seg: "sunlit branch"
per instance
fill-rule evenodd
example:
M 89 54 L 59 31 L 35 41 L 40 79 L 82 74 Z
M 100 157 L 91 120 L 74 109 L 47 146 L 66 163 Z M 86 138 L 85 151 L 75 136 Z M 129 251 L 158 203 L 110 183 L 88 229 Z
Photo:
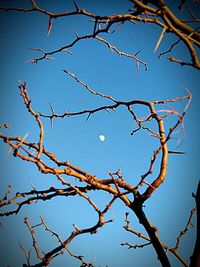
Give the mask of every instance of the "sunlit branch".
M 85 87 L 91 94 L 99 96 L 103 98 L 106 98 L 114 102 L 115 103 L 117 103 L 117 101 L 112 97 L 111 96 L 100 93 L 97 91 L 92 90 L 88 85 L 81 81 L 78 77 L 73 74 L 69 72 L 65 69 L 62 71 L 64 72 L 70 76 L 75 79 L 75 81 Z
M 44 114 L 34 110 L 32 106 L 32 101 L 28 94 L 26 82 L 19 82 L 20 93 L 27 111 L 33 117 L 38 128 L 38 135 L 34 143 L 29 141 L 28 132 L 23 137 L 11 135 L 7 129 L 11 127 L 4 122 L 0 124 L 0 139 L 8 145 L 8 156 L 12 152 L 14 156 L 35 166 L 40 174 L 47 174 L 63 185 L 57 188 L 53 187 L 43 190 L 38 190 L 33 186 L 33 190 L 18 192 L 12 195 L 10 184 L 0 200 L 0 206 L 4 211 L 0 213 L 1 217 L 20 213 L 21 209 L 37 202 L 51 200 L 61 197 L 81 197 L 98 217 L 96 223 L 90 227 L 81 229 L 79 225 L 73 224 L 74 229 L 63 241 L 57 233 L 50 229 L 42 216 L 38 224 L 31 226 L 27 216 L 24 221 L 31 235 L 33 248 L 39 263 L 31 265 L 30 251 L 26 251 L 21 243 L 20 247 L 26 259 L 24 266 L 47 266 L 57 256 L 67 251 L 69 255 L 80 261 L 81 266 L 94 267 L 93 262 L 87 263 L 83 256 L 77 256 L 68 248 L 69 244 L 78 236 L 82 234 L 96 234 L 99 229 L 108 223 L 113 222 L 113 218 L 105 221 L 105 215 L 116 200 L 120 201 L 127 209 L 134 213 L 146 231 L 146 235 L 131 229 L 127 211 L 125 219 L 126 224 L 123 228 L 139 238 L 143 239 L 146 243 L 132 245 L 127 242 L 120 244 L 130 249 L 142 248 L 152 245 L 163 267 L 171 267 L 167 253 L 171 252 L 185 267 L 188 265 L 178 252 L 181 239 L 187 232 L 192 223 L 192 218 L 196 211 L 196 208 L 192 210 L 186 225 L 179 235 L 173 248 L 167 246 L 163 244 L 158 234 L 158 229 L 151 223 L 144 210 L 144 204 L 149 199 L 165 180 L 167 172 L 168 159 L 170 154 L 184 154 L 184 152 L 172 149 L 168 150 L 169 142 L 180 128 L 184 133 L 184 119 L 192 97 L 190 91 L 186 96 L 169 99 L 150 101 L 138 99 L 123 101 L 116 99 L 110 95 L 94 90 L 77 76 L 66 69 L 62 71 L 72 78 L 88 92 L 96 97 L 100 97 L 104 103 L 96 107 L 69 112 L 57 113 L 49 101 L 50 114 Z M 43 120 L 49 119 L 53 131 L 53 120 L 77 116 L 87 116 L 87 120 L 93 115 L 99 112 L 106 112 L 110 114 L 114 111 L 118 111 L 123 107 L 137 128 L 132 131 L 132 135 L 141 130 L 145 130 L 151 138 L 155 136 L 157 144 L 152 154 L 148 168 L 141 176 L 136 185 L 133 178 L 122 176 L 120 169 L 115 172 L 109 171 L 107 179 L 100 179 L 94 174 L 76 166 L 67 159 L 61 160 L 44 146 L 45 134 Z M 66 44 L 50 51 L 46 51 L 41 48 L 28 48 L 40 55 L 30 61 L 36 63 L 45 59 L 50 60 L 58 53 L 66 52 L 72 55 L 71 48 L 83 40 L 96 40 L 106 46 L 117 55 L 135 60 L 138 72 L 142 64 L 147 71 L 147 63 L 138 58 L 139 51 L 134 54 L 119 50 L 109 39 L 104 39 L 108 34 L 113 35 L 128 23 L 134 27 L 141 23 L 153 25 L 160 28 L 160 35 L 156 41 L 154 52 L 159 49 L 161 42 L 164 42 L 167 34 L 173 34 L 178 40 L 169 44 L 169 49 L 160 53 L 159 57 L 165 54 L 172 53 L 178 44 L 183 45 L 189 53 L 190 61 L 185 61 L 181 58 L 176 58 L 170 54 L 169 59 L 170 61 L 200 69 L 199 56 L 197 50 L 200 46 L 200 34 L 198 30 L 186 24 L 190 22 L 194 25 L 200 20 L 190 11 L 191 19 L 179 19 L 166 4 L 164 0 L 150 1 L 131 0 L 134 6 L 129 12 L 121 14 L 103 15 L 103 16 L 91 13 L 81 8 L 74 0 L 74 10 L 56 13 L 40 8 L 35 0 L 31 0 L 31 7 L 0 7 L 0 10 L 42 14 L 48 18 L 47 35 L 51 34 L 55 18 L 79 16 L 89 19 L 89 23 L 92 28 L 91 32 L 84 35 L 74 32 L 75 36 L 73 40 Z M 36 239 L 36 231 L 37 227 L 43 227 L 45 231 L 54 236 L 59 244 L 46 253 L 42 252 Z M 95 201 L 91 198 L 89 192 L 106 192 L 111 198 L 102 211 Z M 174 108 L 164 106 L 171 105 L 178 101 L 187 101 L 183 112 L 179 112 Z M 146 110 L 145 116 L 141 119 L 136 109 L 136 105 Z M 165 122 L 169 117 L 177 120 L 168 126 Z M 181 1 L 178 8 L 183 9 L 185 1 Z M 154 171 L 158 163 L 158 173 Z
M 146 4 L 145 5 L 143 1 L 136 0 L 132 0 L 132 1 L 137 7 L 139 9 L 143 11 L 148 11 L 152 13 L 153 14 L 157 14 L 162 20 L 164 24 L 165 25 L 161 27 L 167 32 L 170 32 L 176 35 L 186 46 L 190 54 L 192 62 L 184 62 L 184 61 L 180 59 L 176 59 L 173 57 L 169 57 L 170 61 L 178 63 L 182 65 L 186 65 L 195 67 L 199 69 L 200 69 L 200 65 L 198 57 L 198 51 L 194 48 L 193 44 L 198 45 L 196 46 L 200 47 L 200 35 L 198 31 L 187 25 L 184 21 L 177 18 L 165 3 L 165 1 L 155 1 L 154 0 L 153 5 L 157 8 L 155 9 Z M 160 54 L 161 55 L 170 52 L 179 41 L 178 41 L 173 44 L 172 44 L 170 50 Z M 195 19 L 192 20 L 195 21 Z
M 39 48 L 35 48 L 33 49 L 43 53 L 43 57 L 35 58 L 31 61 L 35 63 L 41 60 L 46 59 L 52 59 L 50 56 L 56 53 L 66 51 L 70 53 L 67 48 L 72 47 L 81 40 L 91 38 L 95 38 L 104 43 L 111 49 L 114 49 L 118 54 L 130 57 L 136 60 L 137 63 L 140 63 L 146 66 L 145 62 L 138 59 L 135 55 L 131 55 L 118 51 L 117 48 L 109 44 L 108 41 L 99 36 L 100 33 L 109 33 L 110 28 L 116 23 L 119 25 L 111 32 L 113 33 L 125 22 L 143 22 L 157 25 L 162 28 L 162 32 L 172 33 L 178 37 L 186 46 L 191 56 L 192 62 L 185 62 L 181 59 L 175 59 L 173 56 L 169 57 L 170 61 L 179 63 L 182 65 L 192 66 L 199 69 L 200 65 L 197 52 L 193 45 L 200 46 L 200 35 L 198 31 L 187 25 L 188 20 L 185 21 L 176 17 L 164 1 L 154 1 L 152 6 L 146 4 L 142 1 L 136 0 L 132 0 L 136 7 L 136 11 L 131 13 L 119 14 L 107 16 L 102 16 L 91 13 L 81 8 L 75 3 L 75 11 L 55 13 L 43 9 L 38 6 L 35 1 L 32 1 L 32 8 L 23 8 L 4 6 L 0 6 L 0 10 L 24 12 L 39 12 L 49 17 L 48 32 L 49 36 L 53 22 L 53 19 L 61 17 L 68 17 L 76 15 L 83 16 L 93 19 L 92 23 L 94 23 L 93 33 L 79 37 L 76 33 L 77 38 L 72 43 L 55 50 L 47 52 Z M 162 55 L 173 50 L 176 43 L 171 45 L 170 50 L 159 54 Z M 197 22 L 200 20 L 194 17 L 188 21 Z M 157 43 L 157 48 L 163 36 L 163 33 Z M 103 28 L 99 27 L 103 24 Z
M 31 114 L 33 116 L 34 116 L 38 124 L 40 133 L 38 144 L 39 148 L 37 156 L 38 160 L 39 159 L 42 153 L 43 147 L 44 132 L 43 125 L 39 117 L 39 114 L 34 112 L 32 108 L 31 107 L 31 102 L 32 102 L 27 93 L 27 88 L 26 83 L 22 84 L 21 81 L 19 87 L 22 98 L 23 96 L 24 102 L 24 103 L 27 109 Z
M 105 43 L 108 47 L 109 49 L 110 47 L 111 51 L 115 51 L 119 56 L 123 56 L 134 59 L 135 61 L 136 59 L 136 62 L 141 64 L 145 66 L 145 70 L 147 71 L 147 63 L 137 58 L 137 56 L 138 52 L 134 54 L 128 54 L 124 52 L 118 50 L 117 47 L 112 45 L 106 40 L 101 37 L 97 36 L 95 36 L 95 39 L 99 40 L 101 42 Z
M 89 86 L 81 81 L 75 76 L 67 72 L 71 76 L 79 83 L 85 87 L 91 93 L 111 100 L 115 102 L 115 105 L 104 106 L 88 111 L 84 110 L 79 112 L 72 113 L 68 113 L 69 116 L 87 113 L 85 112 L 94 113 L 100 111 L 100 110 L 115 109 L 120 106 L 126 106 L 133 116 L 133 119 L 139 124 L 140 128 L 146 129 L 151 132 L 152 135 L 159 137 L 160 146 L 154 153 L 154 155 L 151 161 L 150 167 L 146 174 L 143 175 L 141 182 L 137 185 L 136 189 L 145 182 L 147 184 L 149 183 L 143 179 L 152 173 L 152 168 L 158 154 L 162 151 L 163 153 L 161 161 L 160 174 L 149 186 L 143 195 L 143 200 L 144 202 L 163 181 L 166 173 L 167 161 L 167 153 L 168 155 L 166 144 L 172 134 L 179 124 L 183 123 L 183 119 L 189 103 L 187 105 L 182 115 L 179 115 L 179 119 L 175 125 L 170 130 L 167 136 L 165 138 L 164 129 L 164 125 L 162 120 L 162 116 L 158 115 L 154 107 L 155 104 L 164 104 L 167 102 L 181 101 L 188 98 L 190 103 L 191 95 L 180 98 L 175 98 L 171 100 L 156 101 L 152 102 L 138 100 L 134 100 L 126 102 L 118 101 L 107 95 L 96 92 L 89 88 Z M 68 161 L 64 162 L 58 161 L 54 155 L 50 153 L 41 146 L 43 137 L 43 126 L 40 117 L 54 118 L 57 114 L 53 113 L 50 115 L 44 115 L 40 113 L 35 113 L 30 106 L 31 101 L 27 95 L 26 84 L 22 87 L 22 84 L 20 84 L 21 93 L 27 109 L 36 119 L 40 128 L 40 138 L 38 144 L 38 146 L 34 144 L 26 142 L 25 140 L 18 137 L 13 139 L 3 135 L 0 136 L 5 142 L 9 144 L 14 151 L 14 155 L 20 157 L 24 160 L 35 163 L 41 172 L 44 173 L 54 174 L 58 177 L 63 174 L 73 176 L 89 184 L 110 192 L 114 192 L 112 188 L 105 185 L 93 175 L 87 173 L 74 166 L 70 165 Z M 22 146 L 22 144 L 26 145 L 29 148 L 33 148 L 38 151 L 37 155 L 45 154 L 48 157 L 59 166 L 64 166 L 67 168 L 61 169 L 55 169 L 45 164 L 41 159 L 34 155 Z M 150 112 L 146 119 L 139 120 L 130 107 L 134 105 L 143 105 L 148 107 Z M 145 126 L 142 126 L 142 123 L 153 119 L 156 121 L 159 129 L 158 134 Z M 122 186 L 122 180 L 117 183 L 127 191 L 127 186 Z M 23 155 L 19 152 L 19 148 L 23 150 L 28 156 Z M 15 140 L 18 141 L 16 145 L 11 142 Z M 65 180 L 61 179 L 62 184 L 66 184 Z M 53 108 L 51 112 L 55 112 Z M 137 194 L 135 189 L 134 194 Z M 170 113 L 174 115 L 174 112 Z M 18 143 L 20 143 L 20 148 L 18 144 Z
M 112 52 L 113 50 L 120 56 L 122 56 L 137 60 L 135 61 L 145 66 L 146 71 L 147 69 L 147 64 L 143 61 L 137 58 L 137 54 L 139 53 L 131 54 L 119 51 L 116 47 L 112 45 L 106 40 L 101 37 L 97 36 L 98 33 L 89 34 L 81 36 L 79 36 L 75 31 L 76 39 L 69 44 L 61 47 L 61 48 L 51 51 L 47 52 L 40 48 L 29 48 L 29 50 L 31 50 L 42 53 L 42 56 L 40 57 L 34 58 L 30 60 L 27 60 L 33 63 L 37 63 L 42 60 L 45 59 L 52 60 L 55 58 L 51 57 L 51 56 L 57 53 L 63 52 L 67 52 L 68 54 L 72 55 L 74 54 L 67 49 L 71 48 L 78 42 L 85 39 L 89 39 L 92 38 L 97 40 L 107 45 L 109 49 L 111 49 Z M 103 28 L 99 30 L 99 32 L 104 32 Z M 106 32 L 108 31 L 106 27 Z

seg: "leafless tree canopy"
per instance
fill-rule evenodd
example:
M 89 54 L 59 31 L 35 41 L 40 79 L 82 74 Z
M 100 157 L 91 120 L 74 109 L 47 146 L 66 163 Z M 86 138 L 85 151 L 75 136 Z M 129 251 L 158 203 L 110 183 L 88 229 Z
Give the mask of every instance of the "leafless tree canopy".
M 26 262 L 23 266 L 46 266 L 53 262 L 54 258 L 64 253 L 68 253 L 76 260 L 80 261 L 80 266 L 94 266 L 93 262 L 87 263 L 84 256 L 76 255 L 69 249 L 69 245 L 77 236 L 89 233 L 96 234 L 101 227 L 108 223 L 112 223 L 113 219 L 104 219 L 106 215 L 116 201 L 121 201 L 125 207 L 130 210 L 124 214 L 125 225 L 123 229 L 143 240 L 144 244 L 131 244 L 127 242 L 120 245 L 130 249 L 143 248 L 147 246 L 153 246 L 161 265 L 165 267 L 171 266 L 168 256 L 170 252 L 178 259 L 183 266 L 190 266 L 178 251 L 181 240 L 192 224 L 192 218 L 196 211 L 195 207 L 188 216 L 188 220 L 177 238 L 173 248 L 163 243 L 158 234 L 158 230 L 150 221 L 144 211 L 144 205 L 149 198 L 154 196 L 155 190 L 159 190 L 160 185 L 164 183 L 167 172 L 169 154 L 182 154 L 182 151 L 168 149 L 168 142 L 180 126 L 184 131 L 184 120 L 193 95 L 189 91 L 186 95 L 169 99 L 150 101 L 139 99 L 134 99 L 127 101 L 122 101 L 93 89 L 76 75 L 63 68 L 63 73 L 80 85 L 91 94 L 98 98 L 106 99 L 109 104 L 102 105 L 94 108 L 79 110 L 74 112 L 66 111 L 62 113 L 55 112 L 53 105 L 49 102 L 51 114 L 45 114 L 35 109 L 28 91 L 28 82 L 19 82 L 20 95 L 23 100 L 25 109 L 34 120 L 38 128 L 38 138 L 33 142 L 29 140 L 28 136 L 13 136 L 9 134 L 10 127 L 6 122 L 2 122 L 1 126 L 0 138 L 9 148 L 8 153 L 24 161 L 35 165 L 40 173 L 53 175 L 61 184 L 60 188 L 52 186 L 44 190 L 34 188 L 28 191 L 13 193 L 10 185 L 0 201 L 1 212 L 0 217 L 16 215 L 26 206 L 30 204 L 29 208 L 37 202 L 51 200 L 62 196 L 66 198 L 79 196 L 87 201 L 97 215 L 97 219 L 93 227 L 81 229 L 75 225 L 72 233 L 62 241 L 58 234 L 50 228 L 42 216 L 38 225 L 32 225 L 28 217 L 24 217 L 24 222 L 28 229 L 32 239 L 33 251 L 27 251 L 21 243 L 20 247 L 24 254 Z M 137 124 L 137 128 L 130 134 L 135 135 L 139 131 L 145 131 L 157 140 L 157 149 L 153 151 L 148 170 L 142 174 L 139 183 L 135 184 L 128 183 L 120 169 L 110 172 L 107 179 L 103 179 L 73 164 L 73 162 L 61 160 L 44 145 L 45 135 L 44 121 L 48 120 L 53 128 L 53 122 L 57 119 L 68 119 L 69 117 L 86 116 L 86 120 L 97 113 L 104 111 L 111 114 L 123 107 Z M 46 51 L 42 48 L 31 48 L 38 56 L 30 60 L 33 63 L 38 63 L 43 60 L 50 59 L 56 54 L 64 52 L 71 54 L 70 48 L 74 47 L 80 40 L 95 39 L 103 44 L 120 56 L 130 58 L 135 61 L 137 72 L 142 67 L 148 71 L 148 63 L 140 59 L 140 50 L 133 55 L 120 50 L 109 42 L 106 37 L 110 34 L 115 34 L 124 23 L 141 24 L 151 24 L 160 28 L 160 35 L 156 43 L 155 52 L 167 34 L 173 34 L 176 40 L 172 42 L 168 50 L 162 52 L 159 57 L 167 57 L 173 63 L 184 67 L 200 69 L 198 50 L 200 43 L 200 35 L 198 29 L 199 20 L 196 16 L 195 11 L 189 10 L 189 17 L 180 20 L 167 4 L 167 1 L 160 0 L 156 1 L 147 1 L 131 0 L 133 8 L 122 14 L 103 15 L 90 13 L 74 1 L 74 10 L 55 13 L 41 7 L 35 0 L 25 6 L 18 6 L 0 5 L 1 12 L 39 13 L 50 18 L 47 31 L 49 36 L 55 20 L 64 17 L 86 16 L 93 25 L 93 30 L 85 35 L 80 35 L 76 33 L 73 41 L 51 51 Z M 48 252 L 42 252 L 34 231 L 37 227 L 42 227 L 58 240 L 58 245 Z M 90 191 L 99 194 L 99 190 L 110 194 L 110 200 L 102 210 L 89 195 Z M 145 235 L 134 230 L 131 226 L 129 213 L 134 213 L 146 231 Z M 195 250 L 190 267 L 197 267 L 197 260 L 199 256 L 199 237 L 198 235 Z M 173 54 L 174 49 L 180 45 L 184 46 L 186 58 L 177 58 Z M 135 110 L 136 106 L 141 108 L 145 107 L 147 111 L 146 116 L 141 118 Z M 176 9 L 180 11 L 186 8 L 186 1 L 177 1 Z M 174 108 L 178 102 L 184 102 L 185 106 L 181 113 Z M 170 128 L 166 127 L 166 120 L 172 116 L 174 120 Z M 34 250 L 38 260 L 36 263 L 31 262 L 31 254 Z M 158 175 L 154 175 L 155 166 L 159 161 Z M 195 197 L 199 210 L 199 192 Z M 199 6 L 199 1 L 193 1 L 193 6 Z M 171 109 L 166 109 L 166 105 L 171 105 Z M 156 124 L 157 130 L 150 125 Z M 148 178 L 153 176 L 153 181 Z

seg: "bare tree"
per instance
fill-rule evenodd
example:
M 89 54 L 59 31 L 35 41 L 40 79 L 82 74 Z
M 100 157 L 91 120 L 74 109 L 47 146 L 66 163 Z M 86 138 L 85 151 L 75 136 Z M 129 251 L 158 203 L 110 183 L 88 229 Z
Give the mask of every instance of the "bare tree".
M 153 246 L 161 265 L 165 267 L 171 267 L 168 252 L 172 253 L 184 267 L 189 265 L 178 250 L 181 240 L 192 224 L 192 217 L 196 212 L 196 208 L 192 209 L 185 226 L 178 237 L 174 247 L 164 244 L 158 234 L 158 230 L 150 221 L 144 209 L 144 205 L 150 197 L 154 197 L 154 193 L 166 179 L 169 154 L 181 155 L 185 152 L 168 148 L 168 144 L 179 127 L 184 131 L 184 119 L 193 95 L 188 91 L 186 95 L 169 99 L 153 100 L 132 99 L 128 101 L 122 101 L 110 95 L 94 90 L 76 75 L 63 68 L 63 73 L 72 79 L 97 98 L 101 98 L 106 103 L 97 107 L 71 112 L 56 113 L 51 102 L 50 104 L 51 113 L 47 114 L 36 110 L 29 95 L 26 82 L 19 82 L 20 95 L 23 100 L 25 108 L 34 121 L 38 128 L 38 138 L 34 141 L 28 140 L 28 136 L 21 137 L 8 134 L 9 127 L 8 123 L 2 123 L 0 137 L 9 147 L 9 153 L 13 152 L 13 156 L 35 165 L 40 173 L 53 176 L 62 185 L 58 187 L 52 186 L 46 189 L 35 189 L 18 192 L 11 196 L 11 185 L 0 201 L 1 208 L 12 207 L 1 212 L 0 217 L 16 215 L 27 205 L 33 205 L 37 202 L 51 200 L 62 196 L 66 198 L 79 196 L 87 201 L 96 214 L 97 221 L 91 227 L 82 229 L 77 225 L 73 225 L 74 229 L 64 240 L 53 230 L 49 226 L 42 216 L 38 224 L 32 225 L 28 217 L 24 217 L 24 222 L 31 235 L 34 251 L 38 260 L 35 264 L 31 262 L 31 251 L 27 251 L 21 243 L 20 247 L 24 254 L 26 262 L 23 266 L 46 266 L 53 262 L 54 258 L 66 252 L 80 262 L 80 266 L 94 266 L 93 262 L 87 262 L 83 256 L 73 254 L 68 245 L 78 236 L 89 233 L 94 234 L 105 225 L 113 222 L 113 218 L 109 219 L 105 217 L 115 202 L 120 201 L 130 212 L 125 212 L 124 217 L 125 222 L 124 229 L 141 239 L 146 243 L 132 245 L 128 242 L 120 244 L 130 249 L 143 248 Z M 44 121 L 49 120 L 53 130 L 53 122 L 57 119 L 68 119 L 69 117 L 86 116 L 87 121 L 91 116 L 103 111 L 111 114 L 115 111 L 120 111 L 122 107 L 138 126 L 130 134 L 134 135 L 139 131 L 145 131 L 157 140 L 157 148 L 153 151 L 148 169 L 141 177 L 138 183 L 128 183 L 121 170 L 109 171 L 108 178 L 103 179 L 79 167 L 67 160 L 61 160 L 56 154 L 52 153 L 44 143 L 45 137 L 45 130 Z M 70 17 L 83 16 L 88 18 L 93 25 L 92 31 L 84 35 L 79 35 L 76 31 L 74 41 L 48 52 L 41 48 L 30 48 L 35 52 L 40 54 L 29 61 L 36 63 L 46 59 L 52 59 L 53 55 L 63 52 L 72 53 L 70 49 L 83 40 L 94 39 L 100 42 L 120 56 L 131 58 L 136 64 L 137 72 L 142 65 L 147 71 L 147 63 L 139 58 L 139 51 L 133 54 L 121 51 L 106 38 L 110 33 L 115 34 L 126 23 L 138 24 L 142 23 L 151 24 L 161 29 L 160 34 L 155 46 L 155 52 L 167 33 L 174 35 L 169 49 L 160 53 L 159 57 L 169 54 L 168 59 L 178 65 L 200 69 L 198 50 L 200 43 L 200 36 L 197 25 L 199 20 L 190 8 L 189 10 L 190 18 L 179 19 L 165 1 L 143 1 L 131 0 L 133 7 L 127 13 L 107 15 L 98 15 L 81 8 L 74 0 L 74 10 L 55 13 L 40 7 L 35 0 L 31 0 L 31 6 L 26 7 L 0 6 L 1 11 L 13 11 L 29 13 L 40 13 L 49 19 L 47 32 L 49 36 L 55 20 L 64 17 Z M 42 227 L 57 239 L 59 244 L 47 252 L 41 252 L 35 232 L 37 227 Z M 110 198 L 103 209 L 96 204 L 95 197 L 91 197 L 89 193 L 94 192 L 97 196 L 101 190 L 109 194 Z M 133 212 L 145 230 L 146 234 L 141 233 L 132 229 L 129 217 Z M 199 257 L 199 229 L 196 230 L 198 234 L 195 249 L 190 266 L 198 266 L 195 262 Z M 171 54 L 180 45 L 184 47 L 188 57 L 176 58 Z M 179 102 L 184 102 L 185 106 L 180 113 L 173 106 Z M 141 118 L 137 111 L 136 107 L 145 108 L 145 116 Z M 178 9 L 182 10 L 187 7 L 185 1 L 178 1 Z M 193 6 L 198 6 L 199 2 L 194 0 Z M 196 197 L 198 207 L 199 193 Z M 167 119 L 172 123 L 169 127 Z M 170 104 L 170 108 L 165 107 Z

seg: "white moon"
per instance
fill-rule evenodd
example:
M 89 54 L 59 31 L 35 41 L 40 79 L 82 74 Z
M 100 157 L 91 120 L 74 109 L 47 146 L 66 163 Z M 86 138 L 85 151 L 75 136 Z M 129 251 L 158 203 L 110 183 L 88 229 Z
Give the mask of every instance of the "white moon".
M 106 140 L 104 139 L 106 139 L 104 135 L 101 134 L 99 137 L 100 141 L 102 141 L 102 142 Z

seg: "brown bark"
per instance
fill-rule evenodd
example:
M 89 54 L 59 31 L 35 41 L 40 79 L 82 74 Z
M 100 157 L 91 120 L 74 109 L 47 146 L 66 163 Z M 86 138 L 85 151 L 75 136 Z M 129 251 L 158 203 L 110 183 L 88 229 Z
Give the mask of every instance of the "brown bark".
M 195 198 L 197 209 L 197 228 L 196 237 L 196 241 L 194 249 L 193 254 L 191 257 L 190 267 L 200 267 L 200 181 L 197 188 L 197 192 Z

